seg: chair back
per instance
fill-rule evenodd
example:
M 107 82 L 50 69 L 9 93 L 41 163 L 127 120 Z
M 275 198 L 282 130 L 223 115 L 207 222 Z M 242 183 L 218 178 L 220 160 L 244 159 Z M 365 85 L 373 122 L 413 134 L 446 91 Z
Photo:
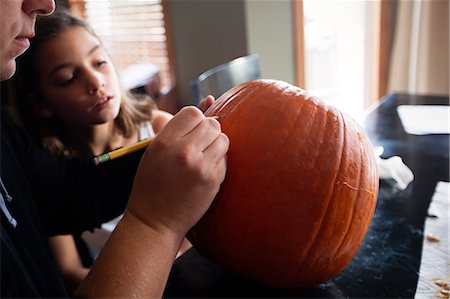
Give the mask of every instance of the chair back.
M 251 54 L 251 55 L 240 57 L 228 62 L 212 68 L 204 72 L 191 82 L 191 89 L 195 104 L 197 105 L 203 98 L 209 95 L 213 95 L 216 99 L 229 89 L 242 83 L 260 78 L 259 54 Z

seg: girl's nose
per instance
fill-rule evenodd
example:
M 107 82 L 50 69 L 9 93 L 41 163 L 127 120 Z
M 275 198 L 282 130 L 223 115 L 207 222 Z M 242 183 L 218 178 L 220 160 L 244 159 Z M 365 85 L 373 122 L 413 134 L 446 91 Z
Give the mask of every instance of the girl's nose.
M 89 95 L 91 95 L 104 91 L 102 90 L 105 84 L 103 75 L 97 72 L 92 72 L 88 74 L 87 85 L 87 91 Z

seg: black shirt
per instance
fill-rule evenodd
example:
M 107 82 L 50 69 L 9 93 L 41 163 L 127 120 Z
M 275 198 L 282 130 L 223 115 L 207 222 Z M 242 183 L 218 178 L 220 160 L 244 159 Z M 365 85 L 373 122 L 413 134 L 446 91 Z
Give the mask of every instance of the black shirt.
M 1 198 L 5 204 L 1 214 L 1 297 L 64 297 L 68 296 L 51 255 L 47 241 L 48 236 L 68 233 L 77 234 L 85 230 L 90 230 L 119 215 L 123 212 L 132 186 L 132 182 L 143 151 L 138 152 L 94 167 L 89 157 L 83 160 L 61 160 L 35 146 L 12 122 L 5 109 L 1 109 L 1 146 L 0 150 L 1 160 Z M 17 223 L 16 225 L 7 217 L 8 212 Z

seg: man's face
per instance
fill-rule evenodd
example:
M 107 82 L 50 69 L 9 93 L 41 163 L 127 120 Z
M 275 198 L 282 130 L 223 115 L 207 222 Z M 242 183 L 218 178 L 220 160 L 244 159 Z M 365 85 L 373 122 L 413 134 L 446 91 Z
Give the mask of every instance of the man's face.
M 34 35 L 34 26 L 37 15 L 45 15 L 53 12 L 55 5 L 53 0 L 1 0 L 0 19 L 0 81 L 8 79 L 13 75 L 16 69 L 16 64 L 15 59 L 24 52 L 29 46 L 30 40 Z

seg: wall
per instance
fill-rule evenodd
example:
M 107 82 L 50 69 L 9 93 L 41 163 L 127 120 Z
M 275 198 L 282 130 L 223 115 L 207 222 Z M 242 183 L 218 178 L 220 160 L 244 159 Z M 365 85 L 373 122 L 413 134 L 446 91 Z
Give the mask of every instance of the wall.
M 294 73 L 292 13 L 292 0 L 169 0 L 168 4 L 170 23 L 169 22 L 172 37 L 180 106 L 191 104 L 193 100 L 189 86 L 189 82 L 208 69 L 231 60 L 237 57 L 253 53 L 259 53 L 262 77 L 278 79 L 294 83 Z
M 189 82 L 208 69 L 236 58 L 247 54 L 244 4 L 244 0 L 169 0 L 168 5 L 171 31 L 175 60 L 175 67 L 180 106 L 191 104 L 193 101 L 190 89 Z
M 246 0 L 246 12 L 247 46 L 250 53 L 257 53 L 260 55 L 261 74 L 262 78 L 283 80 L 291 84 L 295 84 L 295 75 L 293 27 L 292 0 Z

